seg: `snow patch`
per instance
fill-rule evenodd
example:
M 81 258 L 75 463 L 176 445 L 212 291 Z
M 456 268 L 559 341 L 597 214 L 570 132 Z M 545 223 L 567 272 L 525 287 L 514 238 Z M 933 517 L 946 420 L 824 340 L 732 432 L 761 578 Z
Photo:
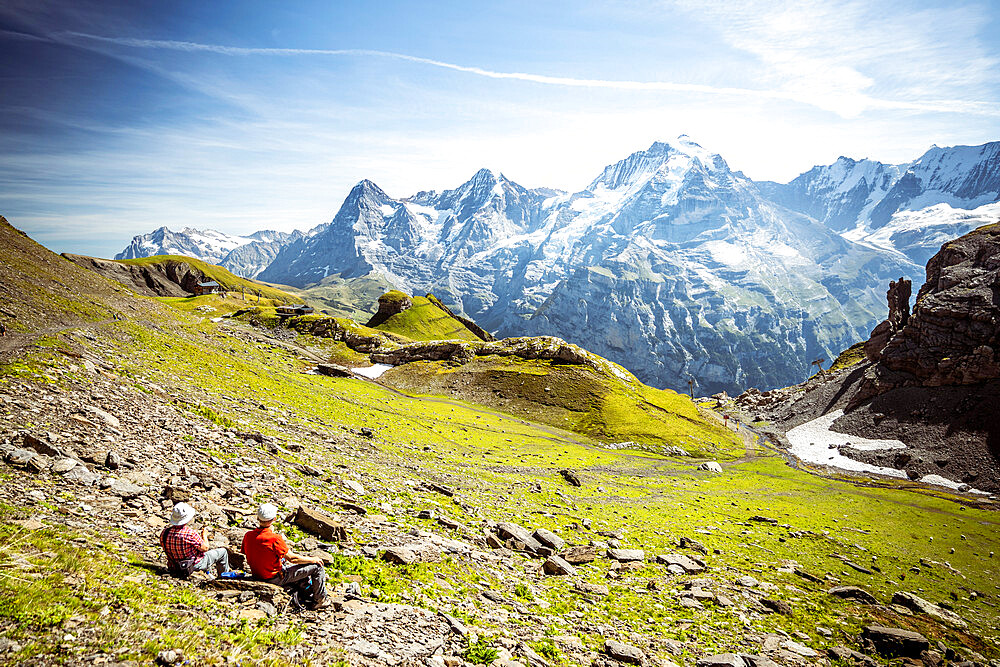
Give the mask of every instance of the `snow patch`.
M 373 380 L 378 378 L 385 372 L 394 367 L 391 365 L 377 363 L 370 367 L 354 368 L 352 370 L 355 374 L 363 376 Z
M 787 431 L 786 436 L 791 446 L 789 451 L 798 458 L 806 462 L 830 466 L 850 471 L 871 473 L 900 478 L 907 478 L 903 471 L 856 461 L 840 454 L 836 447 L 849 445 L 859 450 L 904 449 L 906 444 L 898 440 L 872 440 L 829 430 L 833 423 L 844 414 L 842 410 L 837 410 Z
M 983 495 L 989 495 L 985 492 L 974 488 L 969 488 L 965 483 L 956 482 L 935 474 L 929 474 L 922 477 L 919 482 L 939 486 L 955 490 L 962 490 L 962 487 L 966 487 L 964 492 Z

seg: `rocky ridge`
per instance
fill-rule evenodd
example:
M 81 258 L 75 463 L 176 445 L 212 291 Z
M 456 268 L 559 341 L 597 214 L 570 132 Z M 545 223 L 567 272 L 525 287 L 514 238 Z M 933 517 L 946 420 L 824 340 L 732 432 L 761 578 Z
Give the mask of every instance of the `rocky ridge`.
M 245 236 L 236 236 L 213 230 L 198 230 L 186 227 L 176 233 L 165 226 L 147 234 L 135 236 L 127 248 L 114 256 L 115 260 L 141 258 L 162 255 L 172 255 L 189 256 L 213 264 L 221 265 L 240 277 L 254 278 L 272 262 L 279 251 L 286 245 L 307 235 L 297 230 L 290 233 L 267 230 L 261 230 Z
M 206 280 L 204 273 L 190 264 L 181 260 L 170 260 L 154 265 L 130 265 L 108 260 L 79 255 L 64 253 L 63 257 L 87 269 L 123 284 L 139 294 L 150 296 L 185 297 L 193 293 L 199 283 Z
M 888 291 L 889 317 L 875 328 L 861 350 L 855 348 L 853 360 L 834 371 L 822 373 L 800 386 L 768 392 L 749 391 L 735 401 L 751 418 L 772 421 L 778 438 L 790 429 L 838 409 L 847 413 L 832 423 L 835 431 L 864 438 L 898 440 L 905 449 L 839 447 L 839 453 L 866 464 L 904 472 L 911 480 L 928 478 L 964 489 L 975 488 L 992 492 L 1000 491 L 1000 427 L 995 406 L 1000 404 L 1000 264 L 1000 224 L 984 226 L 944 245 L 927 264 L 927 279 L 919 291 L 911 314 L 909 306 L 910 286 L 906 279 L 891 283 Z
M 1000 223 L 981 228 L 946 244 L 928 263 L 926 280 L 918 293 L 912 316 L 902 319 L 877 357 L 876 384 L 880 370 L 903 375 L 888 382 L 891 387 L 913 383 L 926 387 L 975 384 L 1000 379 Z M 886 385 L 882 383 L 877 391 L 885 391 Z

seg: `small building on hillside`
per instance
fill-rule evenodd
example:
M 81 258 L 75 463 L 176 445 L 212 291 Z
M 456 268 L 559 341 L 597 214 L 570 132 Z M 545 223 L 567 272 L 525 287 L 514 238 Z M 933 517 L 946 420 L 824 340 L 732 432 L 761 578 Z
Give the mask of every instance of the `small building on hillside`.
M 216 293 L 220 291 L 220 286 L 218 282 L 214 281 L 207 281 L 205 282 L 200 282 L 195 286 L 194 293 L 197 296 L 208 294 Z
M 284 305 L 276 307 L 276 312 L 279 317 L 285 317 L 300 316 L 310 314 L 314 312 L 314 309 L 310 306 L 303 304 L 296 305 Z

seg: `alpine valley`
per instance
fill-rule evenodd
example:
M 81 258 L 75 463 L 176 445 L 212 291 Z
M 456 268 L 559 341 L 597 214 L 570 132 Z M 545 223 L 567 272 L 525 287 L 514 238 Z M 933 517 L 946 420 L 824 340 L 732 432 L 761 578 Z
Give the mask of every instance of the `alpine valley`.
M 473 319 L 499 336 L 554 335 L 579 344 L 632 370 L 644 383 L 684 390 L 692 378 L 699 393 L 785 386 L 805 378 L 816 358 L 833 359 L 839 351 L 860 340 L 884 317 L 884 289 L 889 280 L 904 277 L 921 283 L 923 266 L 944 242 L 1000 217 L 1000 143 L 931 149 L 912 163 L 897 165 L 841 157 L 831 165 L 815 167 L 786 184 L 753 181 L 684 135 L 673 141 L 656 143 L 604 169 L 585 189 L 574 193 L 526 188 L 486 168 L 455 189 L 394 199 L 368 179 L 356 184 L 331 222 L 304 233 L 263 232 L 238 238 L 187 229 L 177 235 L 164 228 L 135 240 L 118 258 L 176 253 L 217 262 L 241 275 L 300 288 L 349 290 L 352 284 L 391 286 L 409 292 L 433 292 L 450 308 Z

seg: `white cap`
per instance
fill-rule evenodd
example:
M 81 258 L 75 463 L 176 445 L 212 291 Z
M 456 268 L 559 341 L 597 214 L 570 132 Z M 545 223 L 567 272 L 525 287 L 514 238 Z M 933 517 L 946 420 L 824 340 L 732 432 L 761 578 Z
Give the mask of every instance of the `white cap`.
M 184 525 L 192 521 L 196 513 L 195 509 L 187 503 L 182 502 L 176 504 L 173 508 L 170 521 L 171 525 L 176 526 Z
M 257 516 L 260 522 L 266 522 L 273 521 L 277 515 L 277 507 L 271 504 L 262 504 L 257 511 Z

